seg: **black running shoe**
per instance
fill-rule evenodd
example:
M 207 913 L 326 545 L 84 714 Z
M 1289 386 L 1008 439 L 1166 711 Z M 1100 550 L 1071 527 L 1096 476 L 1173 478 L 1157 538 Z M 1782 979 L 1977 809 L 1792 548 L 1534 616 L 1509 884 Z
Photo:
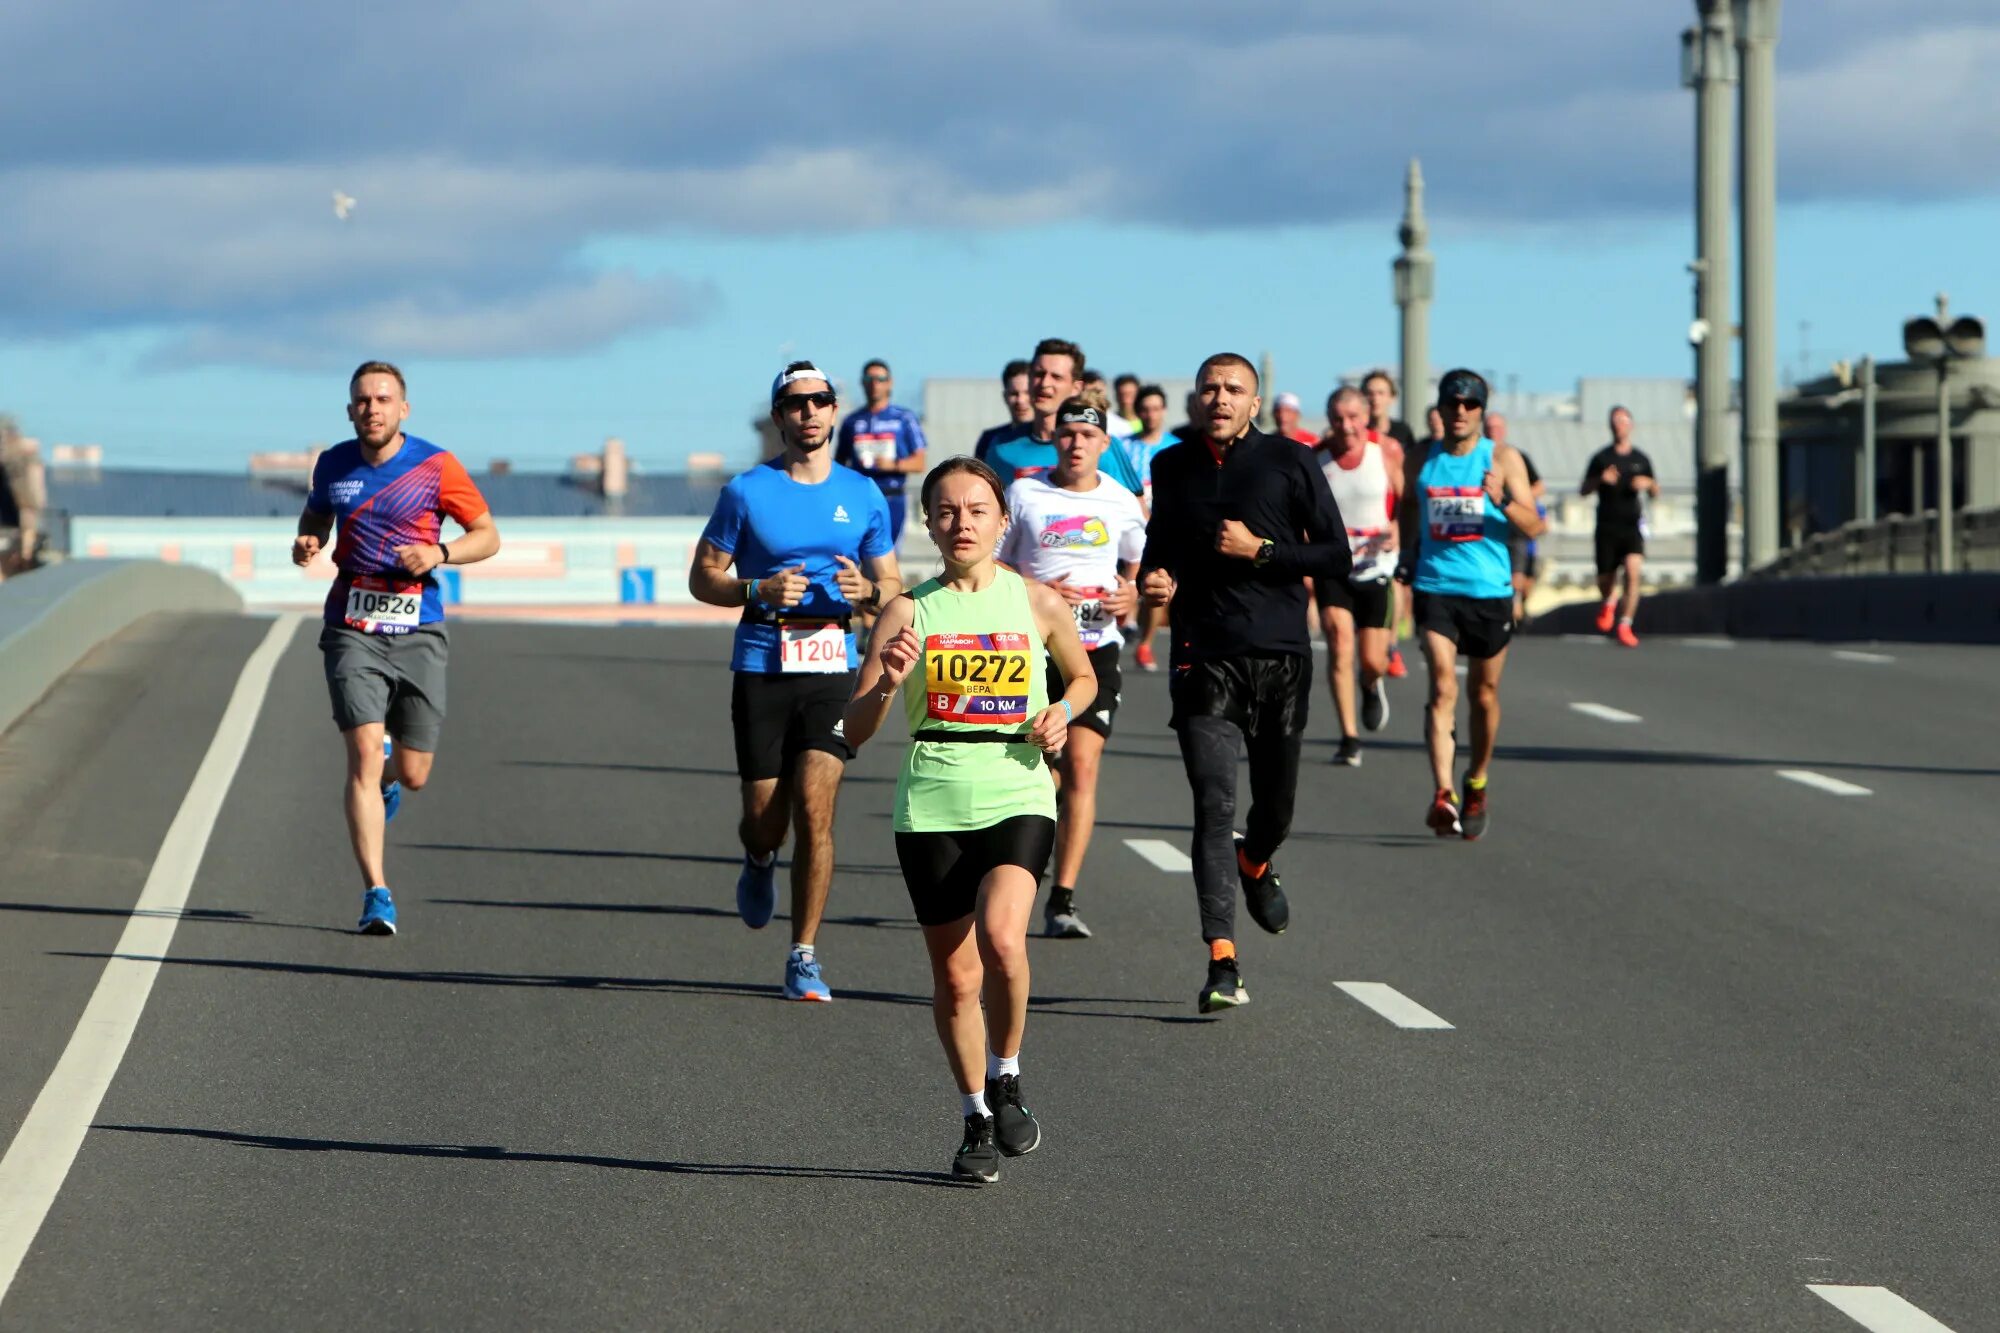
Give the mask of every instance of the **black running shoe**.
M 1362 689 L 1361 714 L 1362 725 L 1369 733 L 1381 730 L 1388 720 L 1390 711 L 1386 693 L 1386 680 L 1378 678 L 1373 685 Z
M 1275 866 L 1268 863 L 1263 876 L 1253 877 L 1243 871 L 1240 855 L 1238 861 L 1239 876 L 1249 913 L 1259 927 L 1271 934 L 1283 934 L 1289 923 L 1289 907 Z M 1244 841 L 1242 834 L 1236 834 L 1234 840 L 1239 854 Z
M 1240 1006 L 1250 1002 L 1242 981 L 1236 960 L 1232 958 L 1213 960 L 1209 963 L 1206 981 L 1197 996 L 1198 1011 L 1205 1014 Z
M 963 1141 L 953 1160 L 952 1173 L 955 1177 L 988 1183 L 999 1180 L 999 1153 L 995 1141 L 993 1117 L 975 1113 L 965 1116 Z
M 986 1099 L 992 1113 L 993 1135 L 1001 1153 L 1009 1157 L 1024 1156 L 1039 1147 L 1041 1134 L 1038 1122 L 1031 1111 L 1022 1104 L 1019 1080 L 1017 1075 L 1003 1075 L 986 1083 Z
M 1341 739 L 1336 755 L 1333 760 L 1334 764 L 1358 768 L 1362 762 L 1362 748 L 1357 737 L 1347 736 Z

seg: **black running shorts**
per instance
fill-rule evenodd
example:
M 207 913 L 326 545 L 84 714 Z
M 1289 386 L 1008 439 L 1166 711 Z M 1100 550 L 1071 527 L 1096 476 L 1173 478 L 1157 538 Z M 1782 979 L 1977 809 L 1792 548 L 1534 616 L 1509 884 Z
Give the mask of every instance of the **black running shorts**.
M 1357 629 L 1384 629 L 1391 628 L 1394 602 L 1393 581 L 1358 583 L 1346 580 L 1314 579 L 1313 584 L 1314 597 L 1322 611 L 1340 609 L 1350 613 Z
M 1301 735 L 1306 728 L 1313 678 L 1309 657 L 1289 653 L 1269 656 L 1243 656 L 1174 663 L 1169 685 L 1172 708 L 1171 725 L 1177 728 L 1190 717 L 1217 717 L 1235 724 L 1248 739 L 1263 735 Z
M 746 782 L 774 779 L 788 774 L 798 754 L 818 750 L 847 763 L 855 756 L 843 733 L 844 711 L 855 687 L 855 673 L 768 674 L 735 672 L 731 706 L 738 774 Z
M 1414 602 L 1415 627 L 1419 636 L 1428 631 L 1439 633 L 1456 646 L 1461 656 L 1470 659 L 1484 659 L 1496 656 L 1509 646 L 1513 628 L 1513 600 L 1511 596 L 1491 599 L 1462 597 L 1445 594 L 1416 592 Z
M 1087 653 L 1097 681 L 1097 695 L 1089 706 L 1077 712 L 1070 722 L 1070 728 L 1088 730 L 1108 739 L 1112 732 L 1115 715 L 1122 697 L 1122 682 L 1120 668 L 1121 644 L 1115 642 Z M 1049 696 L 1052 701 L 1061 697 L 1067 687 L 1054 658 L 1047 659 L 1047 675 Z
M 448 635 L 443 622 L 434 622 L 402 635 L 372 634 L 346 625 L 326 624 L 318 639 L 336 727 L 344 732 L 369 723 L 384 723 L 387 734 L 410 751 L 436 752 L 445 715 Z
M 1595 531 L 1595 551 L 1596 569 L 1599 574 L 1612 573 L 1622 568 L 1626 558 L 1631 555 L 1643 556 L 1645 552 L 1644 535 L 1635 523 L 1599 524 Z
M 975 912 L 980 884 L 991 871 L 1001 866 L 1019 866 L 1039 881 L 1054 848 L 1056 822 L 1043 815 L 1019 815 L 979 830 L 940 832 L 896 832 L 897 855 L 917 920 L 924 926 L 943 925 L 963 919 Z

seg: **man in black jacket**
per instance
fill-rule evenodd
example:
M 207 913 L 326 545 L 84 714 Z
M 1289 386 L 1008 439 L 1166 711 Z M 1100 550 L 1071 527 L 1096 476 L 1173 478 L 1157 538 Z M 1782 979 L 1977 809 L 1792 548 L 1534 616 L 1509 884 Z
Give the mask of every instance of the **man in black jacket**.
M 1142 565 L 1142 588 L 1151 605 L 1172 606 L 1171 715 L 1194 799 L 1193 870 L 1211 964 L 1197 1004 L 1206 1013 L 1247 1002 L 1233 943 L 1236 889 L 1239 881 L 1252 916 L 1266 932 L 1281 933 L 1289 922 L 1288 904 L 1270 860 L 1289 830 L 1313 676 L 1304 578 L 1346 580 L 1352 563 L 1342 517 L 1313 454 L 1289 440 L 1257 431 L 1253 424 L 1261 405 L 1257 372 L 1244 356 L 1224 352 L 1205 360 L 1197 374 L 1194 434 L 1155 457 L 1153 507 Z M 1238 736 L 1247 747 L 1252 801 L 1241 840 L 1233 837 Z

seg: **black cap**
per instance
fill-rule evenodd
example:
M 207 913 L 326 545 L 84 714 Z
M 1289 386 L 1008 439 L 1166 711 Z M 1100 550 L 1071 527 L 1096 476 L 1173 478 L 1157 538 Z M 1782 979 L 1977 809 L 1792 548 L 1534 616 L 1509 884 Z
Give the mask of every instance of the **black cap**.
M 1441 404 L 1454 398 L 1473 402 L 1483 410 L 1488 404 L 1488 387 L 1484 378 L 1475 372 L 1467 369 L 1455 369 L 1446 373 L 1439 381 L 1437 401 Z

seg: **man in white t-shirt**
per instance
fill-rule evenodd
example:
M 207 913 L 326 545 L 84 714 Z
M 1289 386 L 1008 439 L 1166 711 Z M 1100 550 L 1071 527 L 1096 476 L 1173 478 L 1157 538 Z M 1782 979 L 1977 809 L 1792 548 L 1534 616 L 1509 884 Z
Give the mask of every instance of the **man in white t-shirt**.
M 1402 453 L 1394 441 L 1369 428 L 1369 402 L 1360 389 L 1349 386 L 1337 390 L 1327 402 L 1332 431 L 1315 451 L 1346 526 L 1353 563 L 1350 577 L 1338 584 L 1315 583 L 1314 591 L 1329 652 L 1329 679 L 1342 736 L 1334 762 L 1351 767 L 1361 764 L 1361 748 L 1356 727 L 1356 668 L 1358 655 L 1362 697 L 1361 724 L 1371 733 L 1385 725 L 1389 712 L 1384 676 L 1388 673 L 1395 607 L 1393 576 L 1399 534 L 1391 519 L 1401 489 Z
M 1075 911 L 1075 886 L 1094 826 L 1098 772 L 1119 701 L 1120 618 L 1129 615 L 1138 603 L 1134 576 L 1145 544 L 1145 520 L 1134 493 L 1098 473 L 1098 459 L 1110 444 L 1108 402 L 1102 394 L 1086 394 L 1063 403 L 1056 416 L 1057 465 L 1047 473 L 1019 478 L 1008 489 L 1009 524 L 998 558 L 1027 579 L 1052 585 L 1071 605 L 1100 690 L 1095 700 L 1073 718 L 1057 773 L 1062 795 L 1056 838 L 1053 889 L 1044 913 L 1047 935 L 1085 939 L 1091 934 Z M 1050 689 L 1060 689 L 1060 676 L 1050 662 Z

